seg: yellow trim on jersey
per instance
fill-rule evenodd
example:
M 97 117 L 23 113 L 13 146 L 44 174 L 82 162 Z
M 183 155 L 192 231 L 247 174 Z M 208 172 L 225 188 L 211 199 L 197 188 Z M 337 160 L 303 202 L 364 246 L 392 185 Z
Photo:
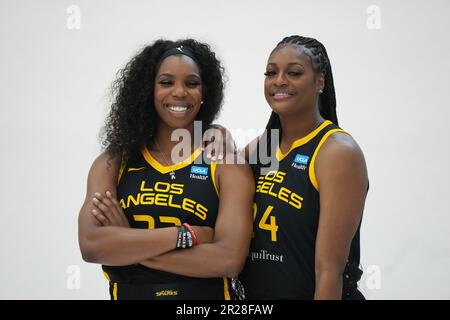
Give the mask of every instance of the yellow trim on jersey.
M 228 280 L 226 277 L 223 277 L 224 285 L 224 296 L 225 300 L 231 300 L 229 291 Z
M 107 274 L 104 270 L 103 273 L 103 274 L 108 281 L 110 281 L 110 276 L 109 278 L 108 272 Z
M 161 173 L 163 174 L 183 168 L 191 164 L 201 153 L 202 152 L 201 147 L 197 148 L 188 158 L 178 163 L 169 166 L 165 166 L 159 163 L 151 154 L 145 145 L 141 150 L 142 153 L 145 159 L 150 165 Z
M 117 293 L 118 288 L 117 287 L 117 282 L 114 282 L 113 289 L 113 300 L 118 300 Z
M 295 141 L 294 141 L 289 150 L 285 153 L 282 152 L 278 146 L 277 148 L 276 157 L 278 161 L 281 161 L 294 149 L 305 144 L 315 137 L 321 130 L 333 122 L 326 120 L 321 124 L 321 125 L 304 137 L 301 138 Z
M 313 154 L 309 167 L 309 177 L 312 184 L 317 191 L 319 191 L 319 188 L 315 172 L 315 160 L 319 150 L 329 136 L 334 133 L 338 132 L 342 132 L 350 135 L 349 133 L 341 129 L 333 129 L 329 131 L 321 138 L 321 139 Z
M 217 166 L 217 162 L 211 162 L 211 166 L 210 164 L 211 170 L 211 178 L 216 192 L 219 197 L 219 190 L 216 181 L 215 174 Z
M 118 176 L 117 184 L 119 184 L 121 178 L 123 174 L 123 172 L 126 166 L 126 161 L 127 163 L 125 155 L 122 155 L 121 163 Z
M 128 172 L 137 171 L 139 171 L 146 168 L 147 167 L 140 167 L 138 168 L 128 168 Z

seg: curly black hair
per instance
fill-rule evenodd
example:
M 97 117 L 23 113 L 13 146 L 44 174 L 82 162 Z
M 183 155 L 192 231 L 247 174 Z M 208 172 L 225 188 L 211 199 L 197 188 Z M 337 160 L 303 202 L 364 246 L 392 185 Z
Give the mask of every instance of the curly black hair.
M 101 132 L 102 147 L 113 157 L 117 155 L 127 155 L 137 150 L 143 146 L 151 143 L 157 127 L 157 116 L 154 103 L 154 87 L 158 61 L 166 50 L 182 45 L 189 48 L 192 52 L 199 67 L 203 86 L 203 103 L 195 120 L 202 121 L 203 131 L 207 128 L 218 115 L 222 105 L 224 84 L 223 76 L 225 71 L 220 62 L 207 44 L 191 39 L 172 41 L 160 39 L 147 46 L 127 63 L 125 67 L 117 72 L 117 78 L 112 85 L 112 91 L 114 99 L 104 127 Z

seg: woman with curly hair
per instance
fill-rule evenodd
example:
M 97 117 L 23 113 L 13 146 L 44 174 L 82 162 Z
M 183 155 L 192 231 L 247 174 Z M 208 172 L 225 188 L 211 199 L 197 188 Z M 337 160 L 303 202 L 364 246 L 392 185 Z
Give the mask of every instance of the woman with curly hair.
M 236 276 L 241 271 L 247 255 L 251 234 L 251 215 L 254 186 L 251 170 L 247 165 L 223 164 L 206 161 L 200 145 L 194 139 L 194 121 L 201 121 L 203 128 L 208 128 L 220 110 L 223 97 L 222 67 L 208 45 L 189 39 L 175 42 L 159 40 L 146 47 L 126 65 L 113 85 L 116 96 L 106 123 L 103 144 L 106 149 L 94 162 L 89 172 L 86 198 L 79 214 L 79 244 L 84 261 L 102 264 L 105 275 L 109 281 L 111 299 L 229 299 L 233 296 L 228 279 Z M 182 141 L 182 150 L 195 150 L 177 160 L 172 156 L 179 142 L 170 138 L 178 128 L 190 133 L 189 138 Z

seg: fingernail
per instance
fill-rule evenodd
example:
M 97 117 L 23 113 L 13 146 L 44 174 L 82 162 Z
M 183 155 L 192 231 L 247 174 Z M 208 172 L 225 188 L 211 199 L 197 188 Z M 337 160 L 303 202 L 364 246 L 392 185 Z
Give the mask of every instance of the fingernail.
M 97 192 L 96 191 L 94 195 L 97 197 L 100 197 L 101 195 L 101 194 Z
M 95 215 L 97 214 L 97 211 L 94 209 L 92 209 L 91 212 L 94 216 Z
M 111 193 L 108 191 L 106 191 L 106 195 L 109 197 L 111 197 Z
M 98 202 L 98 199 L 97 198 L 93 198 L 94 203 L 95 202 Z

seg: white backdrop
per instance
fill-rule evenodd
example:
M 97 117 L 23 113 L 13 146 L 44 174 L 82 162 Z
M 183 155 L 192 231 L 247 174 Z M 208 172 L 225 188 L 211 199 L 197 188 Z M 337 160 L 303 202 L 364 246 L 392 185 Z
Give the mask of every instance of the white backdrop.
M 0 239 L 0 299 L 108 299 L 107 285 L 99 266 L 82 262 L 77 241 L 77 216 L 85 194 L 87 172 L 93 160 L 100 151 L 98 135 L 109 106 L 108 89 L 118 70 L 142 47 L 161 37 L 169 39 L 192 37 L 210 43 L 225 65 L 228 78 L 224 108 L 217 122 L 233 130 L 261 130 L 268 119 L 269 109 L 263 96 L 263 74 L 269 51 L 286 35 L 298 34 L 315 37 L 326 45 L 333 67 L 340 125 L 353 134 L 365 153 L 371 183 L 361 232 L 362 265 L 366 273 L 359 285 L 368 299 L 450 299 L 450 202 L 448 181 L 450 157 L 447 129 L 449 112 L 448 93 L 450 63 L 449 18 L 450 2 L 443 0 L 426 1 L 350 0 L 343 1 L 257 0 L 248 1 L 214 0 L 91 1 L 83 0 L 24 1 L 0 0 L 0 7 L 0 146 L 2 154 L 0 165 L 1 226 Z M 244 143 L 236 136 L 240 147 Z

